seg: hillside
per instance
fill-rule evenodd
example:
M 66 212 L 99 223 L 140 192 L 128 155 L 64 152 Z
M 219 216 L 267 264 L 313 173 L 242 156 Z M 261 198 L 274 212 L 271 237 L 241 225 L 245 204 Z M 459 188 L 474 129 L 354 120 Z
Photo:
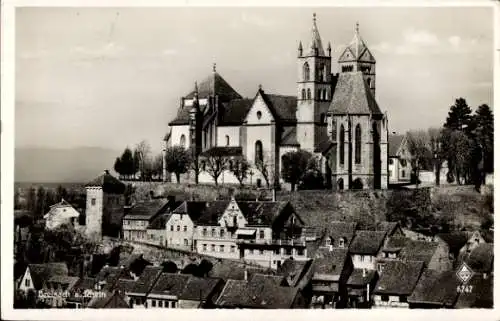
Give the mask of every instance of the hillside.
M 85 182 L 95 177 L 104 171 L 104 169 L 113 169 L 114 161 L 121 152 L 110 149 L 95 147 L 81 147 L 69 149 L 39 148 L 15 148 L 15 173 L 14 179 L 16 182 L 45 183 L 62 183 Z

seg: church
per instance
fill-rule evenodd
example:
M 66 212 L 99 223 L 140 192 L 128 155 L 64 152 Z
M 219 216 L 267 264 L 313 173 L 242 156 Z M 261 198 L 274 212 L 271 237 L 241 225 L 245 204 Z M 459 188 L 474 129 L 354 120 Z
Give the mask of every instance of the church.
M 297 93 L 293 96 L 270 93 L 260 86 L 253 98 L 244 98 L 218 73 L 214 64 L 211 74 L 195 86 L 192 92 L 181 98 L 177 115 L 169 124 L 170 130 L 164 138 L 165 148 L 178 145 L 190 150 L 193 156 L 197 158 L 198 183 L 213 183 L 214 179 L 207 173 L 205 158 L 211 155 L 223 155 L 229 159 L 244 157 L 251 165 L 251 169 L 244 183 L 248 185 L 282 187 L 286 185 L 280 174 L 282 156 L 288 152 L 303 149 L 313 154 L 328 186 L 334 190 L 355 189 L 388 189 L 388 123 L 387 114 L 382 112 L 375 99 L 376 81 L 376 60 L 361 37 L 357 24 L 353 38 L 337 60 L 339 73 L 332 74 L 332 49 L 330 43 L 324 48 L 314 13 L 312 24 L 311 39 L 304 45 L 300 42 L 297 49 Z M 233 161 L 230 161 L 218 179 L 218 183 L 239 183 L 230 169 Z M 195 176 L 192 171 L 183 176 L 183 180 L 195 181 Z M 164 178 L 170 178 L 164 165 Z

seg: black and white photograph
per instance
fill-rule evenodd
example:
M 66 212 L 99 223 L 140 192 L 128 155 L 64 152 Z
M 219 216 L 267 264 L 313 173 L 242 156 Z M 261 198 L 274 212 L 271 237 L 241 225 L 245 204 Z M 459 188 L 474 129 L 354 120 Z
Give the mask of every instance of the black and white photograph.
M 24 311 L 86 311 L 98 309 L 141 309 L 145 312 L 168 313 L 176 309 L 222 309 L 383 310 L 387 312 L 438 309 L 494 309 L 494 70 L 499 61 L 494 28 L 499 26 L 493 1 L 464 6 L 338 6 L 332 5 L 268 6 L 120 6 L 14 6 L 10 26 L 13 41 L 8 60 L 2 43 L 2 68 L 11 61 L 10 100 L 2 100 L 2 155 L 2 189 L 2 243 L 9 243 L 8 252 L 2 244 L 2 271 L 11 270 L 2 281 L 2 297 L 9 297 L 9 309 L 18 316 Z

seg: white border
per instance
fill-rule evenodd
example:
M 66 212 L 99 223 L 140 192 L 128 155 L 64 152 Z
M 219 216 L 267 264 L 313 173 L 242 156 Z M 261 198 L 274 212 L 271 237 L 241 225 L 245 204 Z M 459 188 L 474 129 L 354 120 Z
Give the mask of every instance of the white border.
M 291 7 L 337 7 L 341 6 L 358 7 L 372 6 L 397 7 L 492 7 L 494 11 L 494 35 L 495 43 L 494 80 L 500 80 L 500 34 L 498 30 L 500 13 L 500 1 L 410 1 L 406 0 L 396 1 L 345 0 L 335 2 L 324 0 L 307 1 L 291 0 L 280 2 L 276 0 L 241 1 L 237 3 L 231 0 L 213 0 L 208 3 L 201 0 L 170 1 L 166 3 L 161 0 L 145 0 L 141 1 L 131 0 L 37 0 L 2 1 L 1 16 L 1 88 L 1 179 L 2 249 L 1 272 L 2 288 L 1 305 L 2 319 L 49 320 L 61 319 L 65 320 L 106 319 L 136 320 L 144 317 L 161 320 L 172 318 L 179 320 L 219 319 L 258 320 L 285 318 L 289 320 L 302 320 L 312 317 L 320 319 L 362 319 L 368 317 L 372 320 L 385 320 L 399 318 L 410 320 L 433 319 L 493 320 L 500 315 L 499 310 L 500 295 L 498 278 L 494 279 L 494 296 L 495 308 L 491 310 L 408 310 L 404 309 L 378 310 L 266 310 L 165 310 L 157 312 L 150 310 L 13 310 L 13 279 L 12 262 L 13 244 L 12 240 L 13 220 L 14 130 L 14 91 L 15 57 L 14 53 L 15 43 L 15 8 L 28 6 L 63 7 L 173 7 L 181 6 L 206 7 L 224 6 L 241 7 L 255 6 L 264 7 L 286 6 Z M 494 81 L 494 106 L 499 106 L 500 81 Z M 500 153 L 495 149 L 495 165 L 500 165 Z M 495 137 L 500 137 L 500 128 L 495 120 Z M 498 253 L 495 253 L 495 270 L 498 270 Z M 495 199 L 498 200 L 498 192 L 495 192 Z M 498 239 L 497 232 L 494 239 Z

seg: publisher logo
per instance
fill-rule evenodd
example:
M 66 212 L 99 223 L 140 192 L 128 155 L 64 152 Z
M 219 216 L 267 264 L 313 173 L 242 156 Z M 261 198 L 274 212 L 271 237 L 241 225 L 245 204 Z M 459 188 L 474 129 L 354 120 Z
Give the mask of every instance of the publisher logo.
M 457 277 L 465 284 L 469 282 L 473 275 L 473 271 L 470 269 L 466 263 L 462 263 L 462 264 L 456 273 Z

